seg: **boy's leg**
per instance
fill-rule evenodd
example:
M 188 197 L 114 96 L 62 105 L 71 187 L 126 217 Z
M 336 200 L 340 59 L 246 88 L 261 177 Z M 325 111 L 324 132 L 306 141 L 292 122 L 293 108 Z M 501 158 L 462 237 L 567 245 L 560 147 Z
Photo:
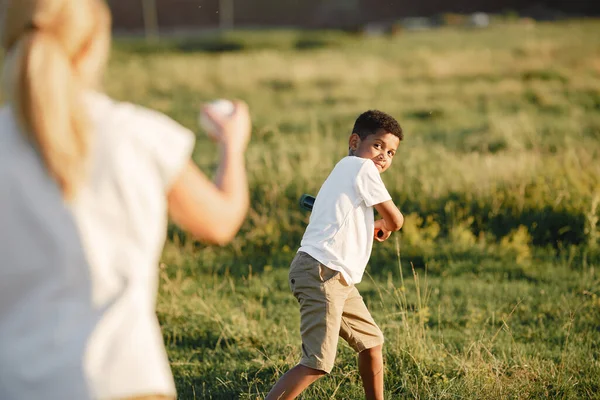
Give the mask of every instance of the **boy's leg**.
M 340 273 L 327 268 L 306 253 L 298 253 L 291 265 L 289 276 L 290 287 L 300 306 L 300 326 L 302 341 L 302 358 L 299 365 L 293 368 L 280 378 L 268 395 L 268 399 L 283 399 L 294 398 L 317 379 L 331 371 L 335 358 L 343 310 L 347 294 L 350 288 L 340 282 Z
M 305 389 L 321 377 L 327 374 L 326 372 L 310 368 L 300 364 L 298 364 L 281 377 L 274 387 L 270 391 L 265 400 L 279 400 L 294 399 Z
M 384 341 L 383 334 L 373 319 L 357 289 L 354 287 L 345 302 L 340 332 L 340 336 L 345 339 L 352 348 L 359 353 L 359 370 L 367 399 L 384 399 L 384 368 L 382 352 L 382 346 Z
M 363 384 L 365 395 L 367 400 L 375 399 L 377 400 L 384 399 L 384 381 L 382 347 L 381 345 L 361 351 L 359 354 L 359 370 Z

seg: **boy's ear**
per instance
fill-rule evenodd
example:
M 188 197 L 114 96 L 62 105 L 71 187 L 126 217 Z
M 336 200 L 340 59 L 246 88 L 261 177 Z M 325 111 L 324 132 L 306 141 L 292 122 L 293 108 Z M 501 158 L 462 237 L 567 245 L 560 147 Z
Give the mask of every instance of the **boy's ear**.
M 357 150 L 360 145 L 361 140 L 358 134 L 354 133 L 352 133 L 349 139 L 349 148 L 350 152 L 353 152 Z

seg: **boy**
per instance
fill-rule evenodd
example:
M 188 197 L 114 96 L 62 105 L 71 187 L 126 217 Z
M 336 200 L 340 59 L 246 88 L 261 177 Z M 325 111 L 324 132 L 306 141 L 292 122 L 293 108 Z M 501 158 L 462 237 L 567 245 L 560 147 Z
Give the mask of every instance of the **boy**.
M 403 216 L 393 202 L 379 175 L 389 168 L 403 134 L 401 127 L 393 117 L 377 110 L 365 112 L 358 117 L 349 140 L 349 156 L 339 161 L 319 191 L 300 247 L 290 267 L 289 282 L 294 295 L 300 303 L 302 348 L 302 358 L 299 364 L 283 375 L 265 399 L 293 399 L 307 387 L 332 369 L 339 335 L 359 354 L 359 370 L 367 399 L 383 399 L 383 361 L 382 352 L 383 336 L 354 285 L 360 282 L 371 252 L 373 240 L 383 241 L 403 226 Z M 373 206 L 383 218 L 374 222 Z

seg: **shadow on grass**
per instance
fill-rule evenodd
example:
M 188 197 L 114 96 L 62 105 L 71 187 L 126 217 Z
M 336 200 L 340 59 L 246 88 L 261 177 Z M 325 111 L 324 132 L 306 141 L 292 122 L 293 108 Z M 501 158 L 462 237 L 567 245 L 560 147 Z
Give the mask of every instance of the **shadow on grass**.
M 550 245 L 558 249 L 562 246 L 584 244 L 586 240 L 585 230 L 586 216 L 580 211 L 546 205 L 541 207 L 538 203 L 544 204 L 542 200 L 536 201 L 532 193 L 532 198 L 523 200 L 523 204 L 519 204 L 519 199 L 509 197 L 510 193 L 503 193 L 504 199 L 501 206 L 494 210 L 490 201 L 474 197 L 468 193 L 453 192 L 439 198 L 423 200 L 418 196 L 413 196 L 419 201 L 413 201 L 401 193 L 392 193 L 392 198 L 405 198 L 399 205 L 405 214 L 416 213 L 423 217 L 432 217 L 442 228 L 442 235 L 447 235 L 452 227 L 469 217 L 473 218 L 471 229 L 474 235 L 478 236 L 483 233 L 490 233 L 499 238 L 503 237 L 520 226 L 525 226 L 532 238 L 532 244 L 536 246 L 545 246 Z
M 302 37 L 295 39 L 291 39 L 285 35 L 281 37 L 275 36 L 248 37 L 238 34 L 230 35 L 216 35 L 178 39 L 163 39 L 152 42 L 148 42 L 139 39 L 135 40 L 127 39 L 116 41 L 116 48 L 121 51 L 133 54 L 144 55 L 181 53 L 203 53 L 212 54 L 233 53 L 247 51 L 274 50 L 294 50 L 298 51 L 313 50 L 334 47 L 340 45 L 339 41 L 332 38 L 322 37 Z
M 253 394 L 255 399 L 259 393 L 264 398 L 275 382 L 280 373 L 275 367 L 266 367 L 249 363 L 244 363 L 240 366 L 235 367 L 222 365 L 209 367 L 205 365 L 179 365 L 175 362 L 172 367 L 174 373 L 178 394 L 178 398 L 183 399 L 205 398 L 229 400 L 239 398 L 243 394 Z

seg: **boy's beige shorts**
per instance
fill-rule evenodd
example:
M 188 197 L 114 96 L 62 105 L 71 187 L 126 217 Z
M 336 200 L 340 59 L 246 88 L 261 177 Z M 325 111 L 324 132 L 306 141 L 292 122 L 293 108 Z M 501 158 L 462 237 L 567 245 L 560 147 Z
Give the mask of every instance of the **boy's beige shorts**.
M 292 292 L 297 299 L 300 305 L 301 322 L 300 326 L 302 342 L 302 358 L 299 364 L 315 369 L 330 373 L 333 367 L 337 350 L 338 338 L 342 337 L 357 353 L 381 345 L 384 341 L 383 334 L 373 319 L 356 287 L 346 283 L 340 272 L 327 268 L 309 255 L 303 252 L 298 252 L 291 264 L 289 275 L 289 282 Z

